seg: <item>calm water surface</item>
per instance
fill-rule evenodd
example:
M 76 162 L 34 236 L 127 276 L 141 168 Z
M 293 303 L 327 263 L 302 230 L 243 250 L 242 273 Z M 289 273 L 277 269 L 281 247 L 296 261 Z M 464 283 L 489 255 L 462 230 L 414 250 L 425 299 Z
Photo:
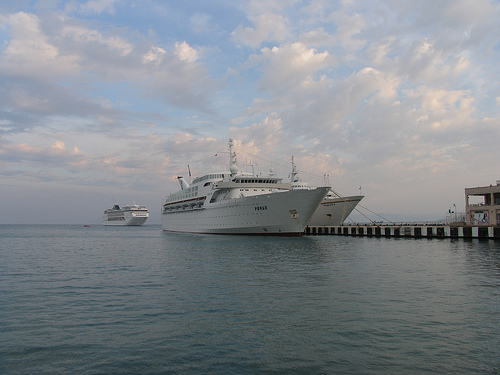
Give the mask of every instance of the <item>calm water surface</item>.
M 234 236 L 167 234 L 158 226 L 133 227 L 0 225 L 0 374 L 206 374 L 334 374 L 500 374 L 500 245 L 499 241 L 364 238 L 335 236 L 309 236 L 298 239 Z

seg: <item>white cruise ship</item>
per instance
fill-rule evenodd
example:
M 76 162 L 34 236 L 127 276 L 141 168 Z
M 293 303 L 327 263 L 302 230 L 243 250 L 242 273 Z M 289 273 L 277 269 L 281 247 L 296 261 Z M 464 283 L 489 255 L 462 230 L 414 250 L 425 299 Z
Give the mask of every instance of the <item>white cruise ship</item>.
M 133 226 L 142 226 L 146 222 L 149 217 L 148 209 L 144 206 L 140 206 L 134 203 L 134 204 L 125 206 L 121 208 L 116 204 L 110 209 L 105 209 L 103 216 L 103 224 L 106 225 Z
M 194 179 L 191 185 L 180 175 L 178 179 L 181 190 L 167 196 L 162 206 L 161 222 L 163 230 L 176 232 L 227 234 L 302 236 L 305 228 L 320 203 L 331 187 L 319 187 L 314 189 L 292 190 L 290 183 L 284 183 L 281 178 L 271 175 L 265 176 L 239 172 L 236 159 L 236 153 L 232 152 L 233 140 L 229 139 L 230 166 L 228 171 L 208 174 Z
M 355 208 L 358 203 L 365 197 L 361 195 L 349 196 L 344 197 L 339 195 L 332 190 L 330 190 L 320 204 L 314 213 L 308 225 L 313 226 L 341 226 L 345 220 Z M 292 158 L 292 170 L 290 176 L 290 181 L 293 189 L 311 189 L 308 183 L 300 180 L 297 176 L 297 172 L 293 157 Z

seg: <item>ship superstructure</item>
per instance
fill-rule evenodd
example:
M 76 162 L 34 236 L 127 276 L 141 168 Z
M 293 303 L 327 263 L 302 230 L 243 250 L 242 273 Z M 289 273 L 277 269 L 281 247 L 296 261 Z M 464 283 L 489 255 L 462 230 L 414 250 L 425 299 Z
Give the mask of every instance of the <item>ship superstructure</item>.
M 140 226 L 144 224 L 149 217 L 149 212 L 146 206 L 142 206 L 135 204 L 128 205 L 121 208 L 117 203 L 110 209 L 105 210 L 102 218 L 104 225 L 110 225 L 133 226 Z

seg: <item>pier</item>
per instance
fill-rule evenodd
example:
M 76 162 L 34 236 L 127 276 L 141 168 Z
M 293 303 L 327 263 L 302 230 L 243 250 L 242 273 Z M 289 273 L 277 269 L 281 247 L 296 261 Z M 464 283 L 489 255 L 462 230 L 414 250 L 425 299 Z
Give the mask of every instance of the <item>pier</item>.
M 324 226 L 307 226 L 304 235 L 332 235 L 355 236 L 382 237 L 405 238 L 438 238 L 489 239 L 500 239 L 500 226 L 463 226 L 441 225 L 362 225 Z

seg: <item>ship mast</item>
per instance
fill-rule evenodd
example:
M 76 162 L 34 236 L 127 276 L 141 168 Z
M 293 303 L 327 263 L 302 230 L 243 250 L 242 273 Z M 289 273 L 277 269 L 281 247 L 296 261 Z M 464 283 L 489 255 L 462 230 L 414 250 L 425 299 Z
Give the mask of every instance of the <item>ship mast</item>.
M 297 173 L 298 175 L 297 170 L 294 161 L 294 156 L 291 157 L 291 162 L 292 168 L 290 176 L 290 182 L 292 182 L 293 183 L 298 181 L 298 179 L 296 179 Z
M 232 176 L 235 176 L 239 171 L 239 169 L 237 165 L 236 152 L 233 152 L 232 150 L 233 144 L 233 140 L 231 137 L 228 144 L 230 157 L 229 169 L 231 173 Z

